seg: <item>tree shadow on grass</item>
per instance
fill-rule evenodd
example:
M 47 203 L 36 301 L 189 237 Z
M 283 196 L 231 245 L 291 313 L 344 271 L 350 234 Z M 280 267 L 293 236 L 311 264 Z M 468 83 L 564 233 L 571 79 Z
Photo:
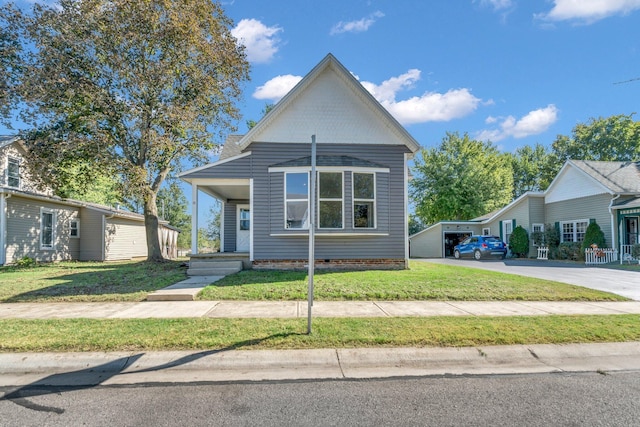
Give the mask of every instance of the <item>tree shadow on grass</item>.
M 89 301 L 93 299 L 97 301 L 109 300 L 113 301 L 136 300 L 132 294 L 145 294 L 173 284 L 186 278 L 186 272 L 179 261 L 172 261 L 164 263 L 152 263 L 146 262 L 119 264 L 112 264 L 106 263 L 99 266 L 83 267 L 81 262 L 69 268 L 70 272 L 46 277 L 46 271 L 43 278 L 34 280 L 46 283 L 43 286 L 10 296 L 2 301 L 9 303 L 44 301 L 48 302 L 61 301 Z M 118 297 L 104 298 L 103 295 L 118 295 Z M 47 286 L 51 281 L 62 282 Z M 86 271 L 89 267 L 93 271 Z
M 0 400 L 7 400 L 25 408 L 41 412 L 49 412 L 59 414 L 66 412 L 64 408 L 37 404 L 28 399 L 35 397 L 52 394 L 61 394 L 66 392 L 89 389 L 100 385 L 109 379 L 118 375 L 136 374 L 148 372 L 157 372 L 185 365 L 205 357 L 259 344 L 275 338 L 284 338 L 295 335 L 304 335 L 300 333 L 290 332 L 274 334 L 261 338 L 245 340 L 220 349 L 203 351 L 192 353 L 178 359 L 152 367 L 124 372 L 138 361 L 146 353 L 139 353 L 129 356 L 120 358 L 95 366 L 79 370 L 53 374 L 27 385 L 18 388 L 5 394 Z

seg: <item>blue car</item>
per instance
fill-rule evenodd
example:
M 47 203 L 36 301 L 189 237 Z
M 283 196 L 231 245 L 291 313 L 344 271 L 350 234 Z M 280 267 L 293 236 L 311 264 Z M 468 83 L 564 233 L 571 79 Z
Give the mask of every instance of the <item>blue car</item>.
M 459 244 L 454 247 L 454 256 L 457 260 L 462 257 L 472 257 L 477 260 L 490 256 L 505 258 L 507 253 L 507 246 L 499 237 L 493 236 L 472 235 Z

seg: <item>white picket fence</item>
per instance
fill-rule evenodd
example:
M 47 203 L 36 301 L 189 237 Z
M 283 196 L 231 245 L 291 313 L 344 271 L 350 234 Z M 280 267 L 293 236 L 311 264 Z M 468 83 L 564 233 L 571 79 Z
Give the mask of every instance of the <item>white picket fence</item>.
M 589 265 L 598 264 L 605 264 L 614 262 L 618 261 L 618 252 L 616 249 L 608 248 L 586 248 L 585 251 L 585 264 Z
M 639 263 L 640 265 L 640 260 L 636 259 L 633 255 L 632 250 L 633 245 L 621 245 L 620 256 L 620 263 L 623 264 L 624 262 L 633 263 Z
M 538 247 L 537 250 L 537 259 L 542 260 L 548 260 L 549 248 L 547 247 Z

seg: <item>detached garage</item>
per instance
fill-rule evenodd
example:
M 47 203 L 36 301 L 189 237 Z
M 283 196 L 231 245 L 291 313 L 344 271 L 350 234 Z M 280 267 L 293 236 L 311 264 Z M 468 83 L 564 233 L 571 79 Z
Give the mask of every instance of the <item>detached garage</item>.
M 478 222 L 465 221 L 463 222 L 440 222 L 429 227 L 409 237 L 410 247 L 410 257 L 415 258 L 439 258 L 453 256 L 453 247 L 472 234 L 480 234 L 482 230 L 481 226 Z

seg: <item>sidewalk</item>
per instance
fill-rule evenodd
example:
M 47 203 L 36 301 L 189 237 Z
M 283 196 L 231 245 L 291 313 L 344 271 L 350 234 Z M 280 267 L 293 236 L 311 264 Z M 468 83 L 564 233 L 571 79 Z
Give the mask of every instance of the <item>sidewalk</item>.
M 145 301 L 139 302 L 51 303 L 0 303 L 0 319 L 45 319 L 78 318 L 195 318 L 199 317 L 224 318 L 307 318 L 308 301 Z M 565 302 L 543 301 L 507 301 L 503 302 L 487 301 L 315 301 L 312 310 L 312 317 L 395 317 L 418 316 L 424 317 L 443 316 L 511 316 L 578 315 L 640 314 L 640 301 L 612 302 Z

